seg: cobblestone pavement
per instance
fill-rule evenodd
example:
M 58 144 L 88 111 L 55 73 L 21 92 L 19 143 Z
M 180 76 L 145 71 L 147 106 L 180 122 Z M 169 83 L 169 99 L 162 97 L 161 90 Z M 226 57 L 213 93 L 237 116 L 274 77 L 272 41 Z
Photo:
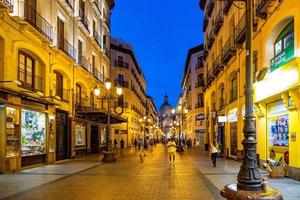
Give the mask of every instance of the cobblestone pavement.
M 176 165 L 173 167 L 169 165 L 167 158 L 166 150 L 163 145 L 158 145 L 153 149 L 147 150 L 144 163 L 140 163 L 137 150 L 128 150 L 118 155 L 117 163 L 101 163 L 99 155 L 96 155 L 64 162 L 54 165 L 49 165 L 28 169 L 16 174 L 10 174 L 0 175 L 0 199 L 67 199 L 78 200 L 82 199 L 91 200 L 122 200 L 149 199 L 154 200 L 158 199 L 171 200 L 181 199 L 185 200 L 202 199 L 208 200 L 213 199 L 223 199 L 219 194 L 219 189 L 229 183 L 236 182 L 236 174 L 239 169 L 240 163 L 229 160 L 218 159 L 217 167 L 213 168 L 206 152 L 194 149 L 176 155 Z M 273 180 L 272 178 L 270 185 L 283 191 L 286 199 L 300 199 L 300 186 L 299 182 L 288 179 Z M 262 175 L 267 175 L 263 171 Z

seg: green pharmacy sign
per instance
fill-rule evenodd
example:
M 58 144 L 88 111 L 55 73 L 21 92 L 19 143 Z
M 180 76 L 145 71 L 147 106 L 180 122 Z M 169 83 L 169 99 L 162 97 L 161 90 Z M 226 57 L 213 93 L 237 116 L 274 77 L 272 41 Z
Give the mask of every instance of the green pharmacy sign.
M 290 45 L 280 53 L 278 55 L 271 59 L 271 72 L 277 69 L 288 62 L 294 58 L 294 44 L 292 44 Z

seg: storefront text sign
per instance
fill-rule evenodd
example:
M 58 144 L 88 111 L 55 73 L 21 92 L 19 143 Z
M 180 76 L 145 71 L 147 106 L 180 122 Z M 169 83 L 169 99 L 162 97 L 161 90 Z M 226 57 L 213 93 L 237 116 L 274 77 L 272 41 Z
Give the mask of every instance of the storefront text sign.
M 227 122 L 227 117 L 225 116 L 218 116 L 218 121 L 219 123 L 226 122 Z
M 288 62 L 293 58 L 294 58 L 294 44 L 289 45 L 285 50 L 282 51 L 282 52 L 272 59 L 271 60 L 271 71 L 273 71 L 277 69 Z

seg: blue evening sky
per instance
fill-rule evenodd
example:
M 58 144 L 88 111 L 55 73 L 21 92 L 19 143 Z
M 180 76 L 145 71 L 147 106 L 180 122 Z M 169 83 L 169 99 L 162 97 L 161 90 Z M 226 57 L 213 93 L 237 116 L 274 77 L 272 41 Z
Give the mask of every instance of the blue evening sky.
M 177 103 L 178 97 L 181 92 L 181 84 L 186 56 L 188 49 L 193 47 L 203 42 L 202 23 L 203 14 L 199 7 L 199 0 L 185 0 L 181 1 L 177 0 L 115 0 L 116 5 L 112 12 L 112 37 L 120 38 L 125 41 L 131 43 L 134 49 L 136 56 L 145 76 L 147 83 L 147 94 L 153 97 L 156 103 L 157 110 L 162 103 L 166 92 L 168 93 L 170 102 L 173 106 Z

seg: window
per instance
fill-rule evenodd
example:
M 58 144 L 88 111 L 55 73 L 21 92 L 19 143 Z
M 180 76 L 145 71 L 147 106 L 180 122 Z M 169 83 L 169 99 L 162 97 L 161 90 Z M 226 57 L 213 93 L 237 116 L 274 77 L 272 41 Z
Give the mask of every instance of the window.
M 202 57 L 198 57 L 197 68 L 201 68 L 205 65 L 204 64 Z
M 294 43 L 294 21 L 292 20 L 281 32 L 278 37 L 276 41 L 275 40 L 274 49 L 274 53 L 276 57 L 279 54 L 291 45 L 295 44 Z
M 76 84 L 76 104 L 78 105 L 82 104 L 81 103 L 82 89 L 80 85 L 78 84 Z
M 55 96 L 57 96 L 61 98 L 63 98 L 63 77 L 60 73 L 56 72 L 55 73 L 55 78 L 54 82 L 55 88 Z
M 57 18 L 57 43 L 60 49 L 64 49 L 64 23 L 58 16 Z
M 231 97 L 230 101 L 232 102 L 236 100 L 237 100 L 237 76 L 236 74 L 232 77 L 231 82 Z
M 91 91 L 90 96 L 90 104 L 91 108 L 94 108 L 95 106 L 94 99 L 94 95 Z
M 25 88 L 30 89 L 34 89 L 34 67 L 35 61 L 30 55 L 25 52 L 21 51 L 19 51 L 19 55 L 18 72 L 19 80 Z
M 202 73 L 198 75 L 198 86 L 204 86 L 204 74 Z
M 198 107 L 204 107 L 204 97 L 203 93 L 199 93 L 197 99 L 198 97 L 198 103 L 196 107 L 200 108 Z
M 225 92 L 224 85 L 223 83 L 220 87 L 220 109 L 223 109 L 225 105 Z
M 123 83 L 124 81 L 124 75 L 120 74 L 118 74 L 117 79 L 118 84 L 119 83 Z
M 119 62 L 123 62 L 123 57 L 122 56 L 118 56 L 118 60 Z

